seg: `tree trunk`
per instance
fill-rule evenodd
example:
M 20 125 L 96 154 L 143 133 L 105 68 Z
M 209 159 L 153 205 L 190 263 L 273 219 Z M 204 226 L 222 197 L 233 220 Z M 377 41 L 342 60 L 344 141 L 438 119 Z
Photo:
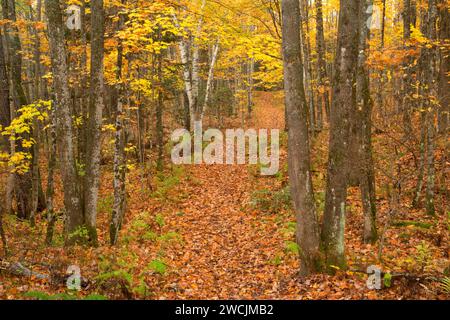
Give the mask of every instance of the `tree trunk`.
M 0 93 L 0 126 L 4 127 L 8 127 L 11 121 L 10 108 L 9 82 L 6 65 L 5 53 L 3 43 L 3 34 L 1 26 L 0 29 Z M 3 213 L 9 211 L 9 208 L 4 208 L 0 204 L 0 236 L 2 241 L 3 247 L 4 255 L 7 256 L 7 243 L 2 221 Z M 3 143 L 5 144 L 1 149 L 8 150 L 9 143 L 7 139 L 3 139 L 0 142 L 0 148 Z M 5 201 L 5 204 L 8 205 L 8 201 Z
M 1 91 L 0 100 L 0 125 L 4 127 L 4 128 L 9 126 L 11 122 L 10 103 L 9 79 L 8 77 L 6 63 L 5 52 L 3 44 L 3 35 L 1 27 L 0 30 L 0 93 Z M 8 143 L 7 139 L 3 139 L 2 143 L 4 142 L 6 143 L 5 147 L 7 147 Z
M 314 100 L 312 86 L 312 79 L 311 56 L 311 49 L 309 37 L 309 22 L 308 7 L 307 0 L 300 0 L 300 15 L 301 31 L 300 35 L 301 39 L 303 60 L 304 84 L 305 95 L 307 102 L 308 106 L 309 124 L 309 128 L 312 135 L 315 135 L 316 129 L 316 122 L 315 115 Z
M 404 134 L 405 140 L 410 139 L 413 134 L 412 120 L 411 118 L 412 108 L 414 100 L 412 99 L 413 91 L 413 65 L 414 60 L 411 56 L 411 58 L 407 58 L 404 66 L 405 70 L 403 81 L 403 90 L 402 113 L 404 129 Z M 411 35 L 411 25 L 415 25 L 415 7 L 413 3 L 414 0 L 404 0 L 403 7 L 404 5 L 403 16 L 403 38 L 405 42 L 405 48 L 407 51 L 410 47 L 409 43 Z
M 84 207 L 85 221 L 89 236 L 89 240 L 93 246 L 98 246 L 97 232 L 96 228 L 98 193 L 100 177 L 101 143 L 102 115 L 104 107 L 104 77 L 103 73 L 104 69 L 104 17 L 103 0 L 91 0 L 91 73 L 90 84 L 89 111 L 87 128 L 88 132 L 86 159 L 86 170 L 84 190 Z
M 370 87 L 369 72 L 367 64 L 367 60 L 369 49 L 369 44 L 370 32 L 367 22 L 370 17 L 367 12 L 369 7 L 373 5 L 373 0 L 363 0 L 360 6 L 359 17 L 360 30 L 359 41 L 359 49 L 356 92 L 357 102 L 357 108 L 354 112 L 357 116 L 357 123 L 353 123 L 357 129 L 358 152 L 357 167 L 359 171 L 358 181 L 360 188 L 363 207 L 364 219 L 364 224 L 363 241 L 366 243 L 373 243 L 377 240 L 376 209 L 375 176 L 372 152 L 372 118 L 372 102 L 370 96 Z
M 55 95 L 55 103 L 53 107 L 56 111 L 60 159 L 60 165 L 62 176 L 64 195 L 64 205 L 66 213 L 65 234 L 66 244 L 70 245 L 80 240 L 77 232 L 83 225 L 83 220 L 82 207 L 79 196 L 77 169 L 74 154 L 72 115 L 70 111 L 70 96 L 68 76 L 68 69 L 65 42 L 65 31 L 61 9 L 59 0 L 45 0 L 45 6 L 48 19 L 48 29 L 51 61 L 53 77 L 53 83 Z
M 50 246 L 53 240 L 54 228 L 56 221 L 56 215 L 54 209 L 54 204 L 53 200 L 54 196 L 54 173 L 56 165 L 57 140 L 56 125 L 56 112 L 54 105 L 50 113 L 49 143 L 48 154 L 48 165 L 47 180 L 46 199 L 47 221 L 46 244 Z
M 289 125 L 289 147 L 288 158 L 291 189 L 297 221 L 297 241 L 300 248 L 300 275 L 305 276 L 320 270 L 319 232 L 313 191 L 310 158 L 309 135 L 307 115 L 307 104 L 303 84 L 303 71 L 300 40 L 300 9 L 298 0 L 284 0 L 282 4 L 283 26 L 283 47 L 284 69 L 285 100 Z
M 420 154 L 419 159 L 418 176 L 413 200 L 412 205 L 415 209 L 419 207 L 420 198 L 423 186 L 424 173 L 425 163 L 425 148 L 427 132 L 426 127 L 426 116 L 424 112 L 421 112 L 420 117 L 420 139 L 419 150 Z
M 349 168 L 348 157 L 350 122 L 351 112 L 356 109 L 355 85 L 358 56 L 359 32 L 359 17 L 360 0 L 340 0 L 340 6 L 337 50 L 335 62 L 335 72 L 333 82 L 333 97 L 330 130 L 328 173 L 326 185 L 326 194 L 322 236 L 323 246 L 326 257 L 327 266 L 345 267 L 345 241 L 344 237 L 345 227 L 346 204 Z
M 124 127 L 125 123 L 125 114 L 123 109 L 124 91 L 124 84 L 122 79 L 123 57 L 123 48 L 122 41 L 119 39 L 117 50 L 117 68 L 116 79 L 118 83 L 116 85 L 113 104 L 116 108 L 115 113 L 115 138 L 114 161 L 114 179 L 113 183 L 114 193 L 114 200 L 111 220 L 110 225 L 110 244 L 115 245 L 117 244 L 119 232 L 122 226 L 125 210 L 126 194 L 125 190 L 126 184 L 126 159 L 125 154 L 126 136 L 126 132 Z M 122 30 L 125 22 L 124 12 L 119 13 L 118 31 Z M 122 4 L 125 4 L 125 0 L 122 0 Z
M 162 67 L 163 60 L 162 53 L 159 53 L 155 58 L 157 59 L 156 63 L 157 63 L 156 70 L 158 82 L 157 98 L 156 105 L 156 127 L 157 149 L 158 156 L 157 159 L 157 168 L 158 172 L 162 172 L 164 168 L 163 162 L 164 140 L 163 142 L 164 137 L 163 116 L 163 105 L 164 101 L 163 92 L 163 76 L 162 71 L 163 65 Z M 158 37 L 161 38 L 160 30 L 158 30 Z
M 218 56 L 220 42 L 218 38 L 217 40 L 213 47 L 212 51 L 211 60 L 209 68 L 208 77 L 205 92 L 205 97 L 202 112 L 204 114 L 207 108 L 210 98 L 211 92 L 211 88 L 214 77 L 214 70 L 215 66 Z
M 27 105 L 28 103 L 24 88 L 22 84 L 22 47 L 18 29 L 15 25 L 10 23 L 5 28 L 6 32 L 5 37 L 9 51 L 10 73 L 12 85 L 12 90 L 11 95 L 14 107 L 13 117 L 16 110 L 23 106 Z M 16 173 L 14 179 L 15 185 L 14 187 L 18 210 L 18 217 L 22 219 L 29 219 L 32 212 L 32 167 L 25 173 Z M 15 0 L 2 0 L 2 5 L 3 17 L 9 20 L 13 23 L 17 22 Z M 23 147 L 21 143 L 15 143 L 15 151 L 28 153 L 30 151 Z M 28 134 L 24 132 L 22 138 L 29 139 Z
M 446 51 L 442 49 L 440 53 L 440 69 L 438 85 L 438 94 L 440 105 L 438 112 L 438 132 L 441 134 L 448 134 L 450 115 L 450 54 Z M 442 6 L 440 13 L 440 33 L 439 37 L 441 42 L 448 40 L 450 37 L 450 15 L 448 6 Z
M 438 68 L 439 60 L 438 48 L 433 44 L 422 49 L 423 67 L 425 86 L 425 106 L 427 114 L 426 118 L 427 134 L 427 152 L 426 156 L 427 172 L 426 199 L 426 210 L 429 215 L 435 215 L 434 197 L 435 175 L 435 116 L 437 109 L 437 105 L 433 102 L 438 95 L 437 82 L 439 78 Z M 429 41 L 435 41 L 438 35 L 437 31 L 438 9 L 436 0 L 428 0 L 428 10 L 425 21 L 423 21 L 423 32 L 427 37 Z
M 329 81 L 327 77 L 326 64 L 326 53 L 324 32 L 323 19 L 323 11 L 322 0 L 315 0 L 316 8 L 316 42 L 318 58 L 318 71 L 319 97 L 319 101 L 317 108 L 317 123 L 318 129 L 322 130 L 323 124 L 323 112 L 324 110 L 328 116 L 330 107 L 329 96 L 329 92 L 328 85 Z

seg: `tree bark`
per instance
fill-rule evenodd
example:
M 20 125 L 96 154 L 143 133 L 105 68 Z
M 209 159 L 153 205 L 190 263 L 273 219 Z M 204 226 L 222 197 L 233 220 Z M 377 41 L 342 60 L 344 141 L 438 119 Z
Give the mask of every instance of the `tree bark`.
M 353 123 L 357 128 L 358 156 L 357 160 L 359 172 L 358 182 L 360 187 L 362 204 L 363 204 L 364 224 L 363 241 L 366 243 L 375 243 L 377 239 L 376 209 L 375 177 L 372 150 L 372 102 L 370 96 L 370 87 L 369 72 L 367 64 L 367 59 L 369 51 L 369 47 L 370 31 L 367 22 L 370 17 L 367 12 L 369 7 L 373 5 L 373 0 L 362 0 L 359 13 L 359 28 L 360 32 L 359 39 L 357 82 L 356 88 L 357 108 L 354 112 L 357 116 L 357 123 Z
M 218 55 L 220 43 L 219 39 L 218 38 L 212 49 L 211 60 L 209 68 L 207 83 L 206 82 L 205 97 L 202 112 L 204 114 L 207 108 L 210 99 L 212 82 L 213 82 L 214 78 L 214 70 Z
M 57 143 L 56 120 L 56 111 L 54 106 L 50 112 L 49 144 L 48 153 L 48 165 L 47 180 L 46 199 L 47 221 L 46 244 L 50 246 L 53 240 L 54 228 L 56 221 L 56 216 L 54 208 L 54 175 L 56 164 Z
M 345 241 L 344 237 L 345 227 L 346 204 L 349 168 L 348 157 L 351 112 L 356 109 L 355 85 L 358 56 L 359 32 L 359 25 L 358 16 L 361 0 L 340 0 L 340 6 L 337 51 L 335 61 L 335 72 L 333 82 L 333 97 L 330 130 L 329 155 L 325 205 L 322 234 L 323 247 L 326 257 L 326 262 L 329 269 L 333 266 L 341 268 L 345 267 Z
M 406 59 L 405 66 L 404 64 L 405 72 L 403 82 L 403 90 L 402 113 L 404 129 L 404 134 L 405 140 L 409 139 L 413 136 L 413 131 L 411 115 L 414 100 L 412 99 L 413 91 L 413 83 L 414 85 L 413 76 L 413 66 L 412 66 L 414 59 L 411 57 Z M 410 47 L 409 43 L 411 35 L 411 26 L 415 24 L 415 7 L 414 0 L 404 0 L 403 5 L 403 38 L 405 42 L 405 48 L 407 51 Z
M 85 221 L 89 236 L 89 240 L 93 246 L 98 246 L 97 232 L 96 228 L 98 193 L 100 177 L 101 143 L 102 115 L 104 107 L 104 77 L 103 73 L 104 69 L 104 15 L 103 0 L 91 0 L 91 68 L 90 89 L 88 122 L 87 126 L 88 134 L 86 158 L 85 164 L 86 168 L 84 191 L 84 207 Z
M 328 116 L 330 107 L 329 94 L 329 87 L 328 89 L 329 81 L 327 76 L 326 65 L 326 53 L 324 32 L 323 17 L 323 11 L 322 0 L 315 0 L 316 8 L 316 42 L 318 58 L 318 74 L 319 94 L 318 94 L 320 102 L 317 107 L 317 119 L 318 129 L 322 130 L 323 124 L 323 111 L 325 110 L 326 115 Z
M 126 158 L 125 154 L 126 136 L 126 131 L 124 127 L 125 121 L 125 114 L 123 109 L 124 101 L 123 93 L 124 95 L 124 84 L 122 79 L 123 57 L 123 46 L 120 38 L 117 49 L 117 68 L 116 79 L 118 83 L 116 85 L 113 104 L 116 106 L 115 115 L 115 138 L 114 161 L 114 179 L 113 183 L 114 193 L 114 200 L 111 220 L 110 225 L 110 244 L 115 245 L 117 244 L 119 232 L 122 226 L 125 211 L 126 197 L 125 186 L 126 188 Z M 122 30 L 125 20 L 124 13 L 119 13 L 118 31 Z M 125 0 L 122 0 L 122 4 L 125 4 Z
M 307 0 L 300 0 L 300 11 L 301 31 L 300 35 L 301 39 L 303 60 L 304 84 L 305 96 L 308 104 L 309 126 L 310 131 L 312 135 L 315 135 L 316 129 L 316 123 L 315 112 L 314 99 L 312 87 L 312 78 L 311 55 L 311 48 L 309 36 L 309 18 L 308 5 Z
M 310 158 L 309 133 L 307 114 L 307 104 L 303 84 L 303 71 L 300 38 L 300 9 L 298 0 L 282 0 L 283 29 L 283 50 L 284 68 L 285 100 L 289 125 L 289 147 L 288 157 L 290 182 L 297 222 L 297 241 L 300 248 L 300 274 L 304 277 L 321 269 L 319 245 L 319 231 L 313 191 Z
M 439 78 L 438 68 L 439 60 L 439 54 L 435 44 L 431 44 L 422 49 L 423 66 L 425 90 L 425 108 L 427 113 L 426 117 L 427 133 L 427 152 L 426 156 L 427 172 L 426 199 L 426 210 L 429 215 L 435 215 L 434 195 L 435 179 L 435 130 L 435 117 L 438 105 L 434 102 L 438 94 L 437 82 Z M 437 30 L 438 11 L 437 0 L 428 0 L 428 12 L 422 26 L 423 33 L 426 35 L 429 41 L 436 41 L 438 35 Z
M 438 85 L 438 94 L 440 105 L 438 112 L 438 132 L 441 134 L 446 134 L 448 133 L 450 117 L 450 57 L 448 50 L 441 49 L 440 56 L 440 69 Z M 443 5 L 440 11 L 440 28 L 439 37 L 441 42 L 450 39 L 450 15 L 448 6 Z
M 76 243 L 79 239 L 77 232 L 83 225 L 83 221 L 82 206 L 79 195 L 77 169 L 74 154 L 75 149 L 73 139 L 72 115 L 70 111 L 70 96 L 68 76 L 68 69 L 65 42 L 65 31 L 61 9 L 59 0 L 45 0 L 45 6 L 48 19 L 48 29 L 53 80 L 55 99 L 53 107 L 56 110 L 58 143 L 60 156 L 60 165 L 61 169 L 64 193 L 64 204 L 66 216 L 65 229 L 65 239 L 67 246 Z
M 7 68 L 5 54 L 5 50 L 3 44 L 3 33 L 0 27 L 0 88 L 1 92 L 0 101 L 0 125 L 4 128 L 9 126 L 11 122 L 10 103 L 10 99 L 9 80 L 7 72 Z M 2 143 L 3 142 L 7 143 L 7 139 L 3 139 Z
M 22 82 L 22 47 L 18 28 L 13 23 L 17 22 L 16 9 L 16 5 L 14 0 L 2 0 L 2 10 L 4 18 L 10 20 L 10 23 L 5 26 L 6 31 L 5 38 L 8 45 L 9 52 L 10 72 L 11 81 L 12 85 L 11 96 L 14 108 L 13 117 L 15 112 L 22 106 L 28 105 L 28 101 L 26 95 Z M 32 166 L 27 172 L 15 174 L 14 181 L 15 183 L 14 188 L 18 211 L 18 217 L 22 219 L 29 219 L 32 212 L 32 173 L 33 169 Z M 22 143 L 15 143 L 15 151 L 28 153 L 30 151 L 26 148 L 23 148 Z M 24 133 L 22 138 L 29 139 L 28 134 Z

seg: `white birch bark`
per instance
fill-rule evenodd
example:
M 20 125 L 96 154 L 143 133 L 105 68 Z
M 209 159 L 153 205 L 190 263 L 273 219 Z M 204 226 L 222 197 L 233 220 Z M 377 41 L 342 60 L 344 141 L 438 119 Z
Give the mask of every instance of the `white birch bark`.
M 204 103 L 203 106 L 202 111 L 202 115 L 206 112 L 207 105 L 209 102 L 212 83 L 214 78 L 214 70 L 218 55 L 220 45 L 220 41 L 218 38 L 217 40 L 213 47 L 211 61 L 209 69 L 208 77 L 206 86 Z

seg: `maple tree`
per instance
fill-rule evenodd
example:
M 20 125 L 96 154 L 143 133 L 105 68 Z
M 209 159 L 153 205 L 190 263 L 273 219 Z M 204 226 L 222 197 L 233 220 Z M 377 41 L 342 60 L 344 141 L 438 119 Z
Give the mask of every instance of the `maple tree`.
M 60 275 L 68 265 L 79 265 L 90 289 L 67 293 L 74 299 L 99 293 L 106 298 L 311 298 L 448 298 L 450 215 L 448 205 L 449 60 L 450 4 L 448 0 L 34 0 L 1 0 L 0 43 L 0 179 L 1 183 L 0 232 L 4 254 L 0 258 L 0 298 L 64 298 L 63 282 L 57 289 L 47 285 L 53 274 L 41 266 L 50 264 Z M 176 165 L 171 162 L 172 131 L 181 128 L 194 132 L 200 122 L 206 128 L 281 129 L 281 170 L 273 177 L 260 176 L 262 165 Z M 383 269 L 385 289 L 373 292 L 366 287 L 367 267 L 376 265 Z M 17 289 L 22 282 L 34 290 Z M 408 288 L 408 281 L 416 281 L 415 289 Z

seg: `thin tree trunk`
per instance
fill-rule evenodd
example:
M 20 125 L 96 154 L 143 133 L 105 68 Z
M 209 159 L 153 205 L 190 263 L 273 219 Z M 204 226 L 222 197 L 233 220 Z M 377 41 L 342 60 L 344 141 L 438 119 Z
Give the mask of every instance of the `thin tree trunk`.
M 301 34 L 300 32 L 302 46 L 302 50 L 304 74 L 304 87 L 306 99 L 308 104 L 309 126 L 310 131 L 314 136 L 316 129 L 316 123 L 314 105 L 314 101 L 311 79 L 312 81 L 311 54 L 311 49 L 309 38 L 309 18 L 308 11 L 307 0 L 300 0 Z
M 56 164 L 57 143 L 56 122 L 56 108 L 55 104 L 50 112 L 50 128 L 48 156 L 48 166 L 47 179 L 46 200 L 47 220 L 46 243 L 47 245 L 51 245 L 53 240 L 54 228 L 56 221 L 56 215 L 54 209 L 54 205 L 53 201 L 54 195 L 54 175 Z
M 319 94 L 318 94 L 320 102 L 317 107 L 317 124 L 318 130 L 321 130 L 323 126 L 323 111 L 325 110 L 327 117 L 329 116 L 330 103 L 329 98 L 328 80 L 327 76 L 326 63 L 326 53 L 324 32 L 323 17 L 323 11 L 322 0 L 315 0 L 316 8 L 316 42 L 318 58 L 318 74 Z
M 427 112 L 426 120 L 427 132 L 427 152 L 426 159 L 427 167 L 426 206 L 427 214 L 431 215 L 435 214 L 434 196 L 435 178 L 435 121 L 435 117 L 437 106 L 434 102 L 434 98 L 438 97 L 438 91 L 437 82 L 439 78 L 438 68 L 439 60 L 439 56 L 438 49 L 433 44 L 422 49 L 424 54 L 423 59 L 426 98 L 425 104 Z M 428 0 L 428 10 L 426 20 L 424 21 L 423 30 L 426 31 L 427 38 L 431 41 L 435 41 L 438 35 L 437 32 L 438 9 L 436 0 Z
M 426 208 L 427 214 L 431 215 L 435 214 L 434 194 L 435 180 L 435 157 L 434 153 L 435 151 L 435 141 L 434 143 L 435 135 L 435 129 L 434 118 L 435 112 L 429 112 L 427 119 L 427 172 L 427 176 L 426 201 Z
M 300 40 L 300 9 L 298 0 L 282 0 L 283 29 L 283 48 L 284 70 L 285 100 L 289 125 L 289 147 L 288 158 L 291 189 L 297 221 L 297 241 L 300 248 L 300 275 L 305 276 L 320 270 L 319 233 L 312 182 L 310 158 L 309 133 L 307 115 L 307 104 L 303 84 L 303 71 Z
M 0 93 L 1 91 L 0 100 L 0 123 L 4 128 L 9 126 L 11 122 L 10 103 L 10 99 L 9 80 L 7 72 L 6 60 L 5 55 L 5 50 L 3 44 L 3 33 L 0 27 Z M 6 149 L 8 146 L 8 142 L 7 139 L 3 139 L 2 144 L 4 141 L 7 145 L 5 145 Z
M 10 71 L 12 86 L 11 96 L 13 101 L 14 110 L 13 115 L 20 107 L 28 104 L 27 97 L 22 82 L 22 47 L 18 28 L 13 23 L 17 23 L 16 10 L 16 5 L 14 0 L 2 0 L 2 9 L 4 18 L 10 20 L 10 24 L 6 26 L 6 31 L 5 38 L 8 44 L 9 53 Z M 22 219 L 29 219 L 32 211 L 32 168 L 26 172 L 15 174 L 14 182 L 16 183 L 14 187 L 18 210 L 18 217 Z M 22 143 L 15 143 L 16 152 L 29 152 L 28 148 L 23 148 Z M 29 139 L 28 134 L 24 133 L 22 138 Z
M 157 59 L 156 63 L 157 63 L 156 70 L 158 82 L 158 86 L 156 106 L 156 121 L 157 143 L 157 150 L 158 154 L 157 161 L 157 168 L 158 172 L 163 172 L 163 158 L 164 140 L 163 142 L 164 137 L 163 116 L 163 105 L 164 101 L 162 85 L 163 85 L 162 62 L 162 53 L 159 53 L 156 58 Z M 160 42 L 161 35 L 161 31 L 159 28 L 158 33 L 158 39 Z
M 5 211 L 0 203 L 0 237 L 2 242 L 4 255 L 6 258 L 8 255 L 8 251 L 6 235 L 4 230 L 3 223 L 3 215 Z
M 426 116 L 424 112 L 421 112 L 420 127 L 420 145 L 419 150 L 420 154 L 419 159 L 418 176 L 413 200 L 412 205 L 414 208 L 418 208 L 420 200 L 421 193 L 423 188 L 424 170 L 425 166 L 425 148 L 427 132 L 426 127 Z
M 8 127 L 11 121 L 10 108 L 10 101 L 9 82 L 6 65 L 5 52 L 3 44 L 3 30 L 0 26 L 0 93 L 0 125 L 4 127 Z M 3 216 L 4 212 L 9 212 L 10 208 L 4 208 L 4 206 L 0 205 L 0 236 L 2 241 L 4 254 L 6 257 L 8 253 L 7 246 L 7 242 L 5 232 L 3 226 Z M 8 150 L 9 143 L 8 139 L 5 138 L 0 141 L 0 145 L 4 150 Z M 8 206 L 8 201 L 5 201 L 5 205 Z
M 405 140 L 410 139 L 413 134 L 412 120 L 411 118 L 413 98 L 412 100 L 413 91 L 413 69 L 412 65 L 413 61 L 413 58 L 407 58 L 404 66 L 405 70 L 405 73 L 403 81 L 403 93 L 402 110 Z M 409 42 L 411 35 L 411 25 L 413 25 L 415 13 L 415 9 L 413 3 L 414 0 L 404 0 L 403 7 L 404 5 L 403 16 L 403 38 L 405 42 L 405 49 L 409 50 L 410 46 Z
M 210 98 L 211 92 L 211 88 L 214 77 L 214 70 L 218 55 L 220 42 L 218 38 L 217 40 L 213 47 L 212 52 L 211 60 L 209 68 L 208 77 L 205 92 L 205 97 L 202 112 L 202 114 L 204 114 L 207 108 Z
M 359 41 L 359 49 L 356 94 L 358 107 L 354 112 L 357 116 L 357 123 L 352 124 L 359 128 L 357 135 L 358 147 L 358 157 L 357 161 L 359 164 L 359 173 L 358 182 L 360 186 L 364 217 L 364 224 L 363 241 L 366 243 L 374 243 L 377 239 L 376 208 L 375 177 L 372 150 L 372 140 L 371 136 L 372 132 L 372 102 L 370 96 L 370 87 L 369 72 L 367 64 L 367 59 L 369 48 L 370 31 L 367 22 L 370 17 L 367 12 L 369 7 L 373 5 L 373 0 L 363 0 L 360 6 L 359 17 L 360 30 Z
M 115 138 L 114 161 L 114 179 L 113 183 L 114 191 L 114 200 L 111 220 L 110 225 L 110 241 L 111 245 L 116 245 L 118 240 L 119 232 L 122 226 L 125 211 L 126 195 L 125 189 L 126 185 L 126 164 L 125 147 L 126 143 L 125 116 L 123 108 L 124 92 L 124 84 L 122 79 L 123 57 L 123 46 L 120 38 L 117 50 L 117 71 L 116 76 L 117 84 L 115 89 L 114 100 L 113 102 L 116 108 L 115 113 Z M 122 30 L 125 20 L 124 13 L 119 13 L 118 31 Z M 122 4 L 125 4 L 125 0 L 122 0 Z
M 440 106 L 438 110 L 438 132 L 441 134 L 446 134 L 448 133 L 450 117 L 450 54 L 446 50 L 441 50 L 440 55 L 440 68 L 438 90 L 438 95 L 440 103 Z M 450 14 L 447 6 L 443 6 L 440 10 L 440 33 L 439 37 L 441 42 L 448 40 L 450 37 Z
M 384 87 L 384 79 L 385 75 L 384 70 L 380 70 L 378 74 L 378 82 L 377 99 L 378 107 L 381 112 L 381 113 L 384 125 L 387 119 L 387 110 L 385 105 L 384 107 L 384 99 L 383 95 Z M 379 46 L 380 51 L 384 51 L 385 41 L 385 33 L 386 11 L 386 0 L 382 0 L 382 13 L 380 43 L 380 48 Z

